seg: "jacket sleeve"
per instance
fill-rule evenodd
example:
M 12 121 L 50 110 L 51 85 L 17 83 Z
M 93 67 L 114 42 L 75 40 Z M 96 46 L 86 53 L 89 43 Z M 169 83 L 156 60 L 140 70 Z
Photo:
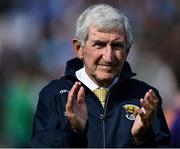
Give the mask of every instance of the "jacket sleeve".
M 86 139 L 86 131 L 80 134 L 75 133 L 71 128 L 71 127 L 67 119 L 68 118 L 64 116 L 64 112 L 60 114 L 60 109 L 58 101 L 56 97 L 48 95 L 48 94 L 43 91 L 41 91 L 39 95 L 39 99 L 34 119 L 32 137 L 32 147 L 43 147 L 47 148 L 58 147 L 86 147 L 87 140 Z
M 159 93 L 157 96 L 158 96 L 160 100 L 159 104 L 160 103 L 158 107 L 155 119 L 152 126 L 153 130 L 155 134 L 155 137 L 156 147 L 164 148 L 168 147 L 169 149 L 171 140 L 171 135 L 168 127 L 167 124 L 163 111 L 162 106 L 162 100 L 160 96 L 159 97 Z

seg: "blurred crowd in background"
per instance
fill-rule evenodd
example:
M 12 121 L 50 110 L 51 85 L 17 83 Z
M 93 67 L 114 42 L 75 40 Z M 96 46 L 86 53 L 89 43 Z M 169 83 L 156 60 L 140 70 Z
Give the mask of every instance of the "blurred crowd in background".
M 80 13 L 87 7 L 93 4 L 104 3 L 109 4 L 122 11 L 129 17 L 134 36 L 134 42 L 127 60 L 131 63 L 133 71 L 138 73 L 137 78 L 144 80 L 158 89 L 163 100 L 163 107 L 167 121 L 173 137 L 173 146 L 180 147 L 179 141 L 180 135 L 180 112 L 180 64 L 179 60 L 180 54 L 180 0 L 88 0 L 0 0 L 0 147 L 30 147 L 31 134 L 33 118 L 36 108 L 38 100 L 38 93 L 50 80 L 60 78 L 63 74 L 66 61 L 75 56 L 71 42 L 75 31 L 75 22 Z

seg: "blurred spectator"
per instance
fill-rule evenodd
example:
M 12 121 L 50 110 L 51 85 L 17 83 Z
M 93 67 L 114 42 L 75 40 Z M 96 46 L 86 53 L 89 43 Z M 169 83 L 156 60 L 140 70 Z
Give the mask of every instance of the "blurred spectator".
M 26 76 L 23 76 L 23 74 L 18 74 L 20 75 L 16 77 L 12 80 L 6 84 L 5 94 L 4 111 L 4 116 L 3 114 L 4 119 L 3 121 L 4 125 L 3 126 L 4 136 L 9 145 L 7 146 L 12 147 L 28 147 L 31 131 L 31 127 L 29 127 L 32 123 L 33 112 L 33 108 L 31 106 L 30 101 L 34 98 L 31 94 L 30 90 L 31 86 L 29 80 L 27 80 Z
M 180 109 L 177 113 L 174 123 L 172 129 L 171 134 L 172 132 L 172 147 L 175 148 L 180 148 L 180 140 L 179 142 L 180 134 Z
M 172 121 L 171 130 L 172 136 L 172 140 L 171 144 L 172 142 L 172 147 L 175 148 L 180 148 L 180 140 L 179 142 L 180 134 L 180 93 L 177 93 L 175 97 L 176 101 L 175 99 L 173 110 L 174 114 L 174 119 Z

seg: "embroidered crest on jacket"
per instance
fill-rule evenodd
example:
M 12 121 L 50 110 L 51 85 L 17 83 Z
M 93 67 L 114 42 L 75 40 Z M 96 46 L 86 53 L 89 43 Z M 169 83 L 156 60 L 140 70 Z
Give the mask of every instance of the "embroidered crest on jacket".
M 140 109 L 138 106 L 130 104 L 127 104 L 122 107 L 125 109 L 126 114 L 125 115 L 127 119 L 131 120 L 135 120 L 136 116 L 138 112 L 138 109 Z

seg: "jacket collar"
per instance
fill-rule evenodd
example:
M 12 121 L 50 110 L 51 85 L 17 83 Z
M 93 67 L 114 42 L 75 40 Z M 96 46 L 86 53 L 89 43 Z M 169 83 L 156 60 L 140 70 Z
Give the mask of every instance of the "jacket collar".
M 72 59 L 68 61 L 67 61 L 65 69 L 65 76 L 67 76 L 71 77 L 76 78 L 75 73 L 75 72 L 83 67 L 83 63 L 82 60 L 81 60 L 78 58 L 74 58 Z M 132 77 L 136 75 L 136 73 L 133 73 L 129 63 L 126 61 L 125 61 L 122 71 L 120 78 L 120 80 L 123 79 Z

